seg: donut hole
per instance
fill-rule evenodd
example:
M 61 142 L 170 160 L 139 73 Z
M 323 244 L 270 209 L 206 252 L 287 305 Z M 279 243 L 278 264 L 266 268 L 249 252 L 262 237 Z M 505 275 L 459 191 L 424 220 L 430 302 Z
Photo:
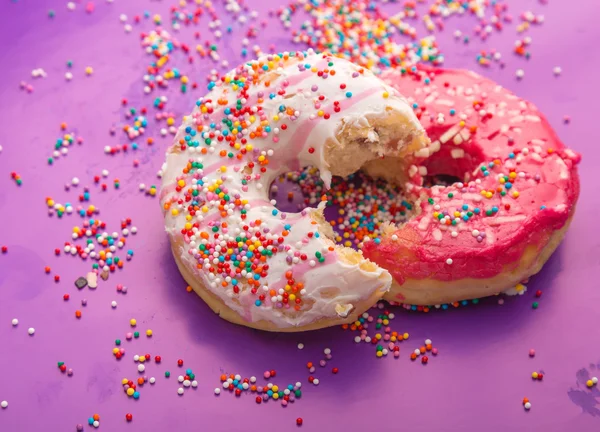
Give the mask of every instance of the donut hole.
M 387 226 L 400 226 L 413 215 L 414 203 L 405 198 L 401 187 L 380 177 L 372 178 L 363 169 L 346 177 L 334 176 L 331 183 L 331 188 L 327 189 L 316 168 L 307 167 L 302 170 L 282 174 L 271 185 L 269 198 L 276 200 L 275 207 L 281 211 L 291 213 L 297 213 L 307 208 L 316 208 L 323 199 L 326 203 L 323 215 L 313 212 L 311 217 L 319 223 L 319 232 L 328 238 L 336 245 L 347 247 L 338 249 L 338 253 L 344 257 L 345 261 L 361 265 L 362 270 L 371 271 L 377 266 L 365 260 L 361 254 L 356 252 L 367 238 L 377 238 Z
M 461 182 L 463 180 L 456 176 L 449 174 L 438 174 L 432 175 L 425 176 L 424 181 L 424 186 L 429 187 L 437 185 L 440 186 L 449 186 L 455 183 Z

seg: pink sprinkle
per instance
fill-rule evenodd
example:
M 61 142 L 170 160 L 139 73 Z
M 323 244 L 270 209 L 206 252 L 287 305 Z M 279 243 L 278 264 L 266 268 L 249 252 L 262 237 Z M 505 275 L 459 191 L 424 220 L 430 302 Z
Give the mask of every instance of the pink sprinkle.
M 269 379 L 270 377 L 271 376 L 269 371 L 265 371 L 263 375 L 265 379 Z
M 128 332 L 126 335 L 126 339 L 128 340 L 132 339 L 133 335 L 131 332 Z
M 535 351 L 534 349 L 530 349 L 529 351 L 529 355 L 530 357 L 534 357 L 535 355 Z

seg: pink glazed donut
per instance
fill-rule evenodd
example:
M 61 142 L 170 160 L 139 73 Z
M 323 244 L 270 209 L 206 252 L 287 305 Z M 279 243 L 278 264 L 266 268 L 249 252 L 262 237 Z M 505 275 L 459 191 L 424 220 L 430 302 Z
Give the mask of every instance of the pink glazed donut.
M 431 141 L 430 145 L 401 160 L 390 158 L 367 164 L 366 169 L 371 175 L 388 177 L 392 165 L 403 167 L 397 180 L 405 183 L 408 196 L 416 201 L 417 215 L 400 227 L 388 225 L 380 241 L 370 241 L 363 246 L 364 256 L 391 272 L 393 279 L 391 290 L 385 295 L 386 300 L 417 305 L 435 305 L 488 296 L 512 289 L 525 279 L 538 272 L 560 243 L 571 221 L 579 193 L 579 180 L 576 166 L 581 157 L 564 146 L 543 116 L 533 104 L 522 99 L 492 81 L 472 72 L 419 66 L 407 71 L 391 70 L 381 75 L 383 79 L 407 97 Z M 451 176 L 459 180 L 449 185 L 425 186 L 428 179 Z

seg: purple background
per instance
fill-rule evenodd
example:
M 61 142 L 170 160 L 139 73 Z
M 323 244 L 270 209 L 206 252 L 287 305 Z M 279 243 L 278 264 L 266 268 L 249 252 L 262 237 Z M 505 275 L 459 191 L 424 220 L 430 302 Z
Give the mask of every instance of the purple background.
M 95 13 L 86 14 L 81 3 L 73 13 L 66 10 L 66 0 L 5 0 L 0 7 L 0 146 L 0 244 L 10 247 L 0 260 L 0 400 L 8 400 L 9 408 L 0 411 L 0 431 L 72 430 L 95 412 L 101 415 L 100 431 L 297 430 L 295 418 L 304 417 L 303 431 L 429 430 L 552 431 L 600 429 L 600 391 L 585 389 L 586 376 L 600 375 L 600 318 L 598 208 L 598 72 L 600 57 L 594 53 L 600 33 L 597 23 L 600 5 L 596 0 L 552 1 L 547 7 L 534 0 L 509 0 L 514 17 L 526 10 L 545 15 L 545 23 L 530 30 L 532 59 L 528 61 L 510 54 L 517 35 L 513 24 L 484 43 L 455 41 L 451 34 L 457 28 L 470 33 L 475 23 L 474 17 L 452 17 L 438 37 L 448 67 L 474 68 L 535 103 L 544 111 L 564 142 L 585 155 L 580 168 L 582 188 L 576 216 L 563 243 L 541 273 L 531 281 L 527 294 L 499 306 L 494 299 L 477 306 L 420 314 L 397 310 L 392 328 L 412 335 L 401 346 L 401 359 L 376 359 L 374 347 L 354 344 L 353 336 L 337 328 L 307 334 L 283 335 L 262 333 L 228 324 L 212 314 L 197 296 L 187 293 L 170 254 L 157 199 L 138 192 L 138 183 L 157 184 L 156 174 L 170 139 L 157 136 L 154 147 L 143 145 L 137 155 L 105 156 L 102 147 L 127 142 L 121 133 L 110 137 L 109 126 L 124 124 L 120 99 L 126 96 L 134 107 L 151 106 L 155 95 L 169 94 L 167 109 L 180 115 L 190 110 L 201 89 L 182 96 L 176 89 L 142 97 L 141 75 L 149 60 L 139 45 L 139 33 L 152 27 L 146 20 L 127 35 L 117 16 L 160 12 L 167 23 L 169 1 L 96 1 Z M 69 240 L 72 226 L 82 223 L 78 215 L 48 218 L 44 197 L 75 203 L 83 185 L 91 185 L 91 202 L 100 208 L 100 218 L 108 223 L 108 232 L 118 231 L 121 218 L 131 217 L 140 232 L 127 243 L 135 252 L 134 259 L 95 290 L 78 292 L 71 282 L 88 270 L 91 263 L 67 256 L 54 257 L 53 250 Z M 304 382 L 304 398 L 285 408 L 274 402 L 257 406 L 251 395 L 212 394 L 222 372 L 261 376 L 266 369 L 277 369 L 276 383 Z M 148 364 L 147 375 L 157 377 L 155 386 L 144 385 L 138 402 L 126 397 L 119 384 L 122 377 L 138 378 L 133 354 L 162 355 L 162 365 Z M 49 167 L 45 162 L 63 121 L 85 138 L 83 146 L 72 146 L 69 155 Z M 288 35 L 272 17 L 257 40 L 266 51 L 272 42 L 280 50 L 293 48 Z M 127 355 L 119 362 L 110 354 L 116 338 L 123 339 L 134 316 L 141 332 L 150 327 L 155 335 L 124 343 Z M 200 386 L 177 396 L 177 357 L 195 371 Z M 441 353 L 426 366 L 408 360 L 408 355 L 430 337 Z M 322 382 L 317 388 L 307 383 L 306 361 L 319 362 L 325 347 L 333 349 L 333 361 L 315 374 Z M 479 49 L 499 48 L 507 65 L 503 71 L 495 64 L 484 70 L 474 62 Z M 239 61 L 241 31 L 223 38 L 219 51 L 233 65 Z M 214 64 L 198 60 L 190 68 L 179 62 L 204 89 L 206 73 Z M 108 192 L 101 192 L 92 180 L 104 168 L 110 170 Z M 70 378 L 58 371 L 56 361 L 63 361 L 75 371 Z M 74 62 L 72 83 L 63 80 L 68 58 Z M 266 19 L 267 1 L 248 1 Z M 43 67 L 49 78 L 32 80 L 31 69 Z M 18 88 L 21 80 L 33 83 L 35 91 L 29 95 Z M 62 279 L 58 284 L 42 270 L 48 264 Z M 78 189 L 63 190 L 74 175 L 82 180 Z M 538 311 L 531 308 L 535 290 L 543 290 Z M 543 382 L 533 382 L 529 375 L 536 370 L 546 373 Z M 9 172 L 17 171 L 25 183 L 17 188 Z M 531 400 L 532 410 L 525 413 L 520 400 L 526 396 Z M 128 286 L 127 296 L 115 293 L 117 282 Z M 527 72 L 521 83 L 513 77 L 517 67 Z M 197 29 L 205 41 L 207 17 Z M 562 65 L 563 76 L 553 77 L 552 67 Z M 90 64 L 95 74 L 87 78 L 83 71 Z M 115 177 L 122 181 L 118 192 L 111 184 Z M 46 17 L 51 7 L 58 13 L 52 21 Z M 573 117 L 570 126 L 562 123 L 564 114 Z M 81 321 L 74 318 L 76 308 L 84 311 Z M 133 413 L 133 423 L 125 423 L 125 413 Z M 180 39 L 194 43 L 187 30 Z M 33 338 L 27 335 L 28 326 L 37 329 Z M 529 348 L 536 348 L 536 358 L 528 358 Z M 81 309 L 79 300 L 88 298 L 88 307 Z M 14 329 L 9 321 L 16 317 L 21 323 Z M 330 373 L 331 365 L 341 369 L 337 376 Z M 301 352 L 295 347 L 299 341 L 307 346 Z M 162 375 L 167 368 L 173 374 L 169 380 Z M 131 167 L 136 156 L 142 165 Z M 70 292 L 69 303 L 61 297 Z M 109 307 L 117 299 L 117 310 Z

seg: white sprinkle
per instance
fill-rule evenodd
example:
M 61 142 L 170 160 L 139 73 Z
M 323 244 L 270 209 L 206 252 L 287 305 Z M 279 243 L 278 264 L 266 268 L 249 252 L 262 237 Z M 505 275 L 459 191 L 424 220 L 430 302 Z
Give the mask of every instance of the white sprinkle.
M 215 388 L 214 391 L 215 395 L 219 395 L 221 393 L 221 389 L 219 388 Z
M 426 339 L 425 341 L 425 345 L 431 345 L 432 343 L 431 339 Z
M 136 355 L 133 356 L 133 361 L 136 362 L 139 360 L 140 356 L 136 354 Z
M 599 380 L 598 379 L 597 377 L 594 377 L 590 380 L 592 380 L 593 384 L 597 384 Z
M 179 395 L 183 395 L 184 394 L 184 390 L 181 386 L 180 388 L 178 388 L 177 392 Z
M 455 238 L 458 236 L 458 232 L 454 231 L 452 231 L 451 234 L 452 237 Z
M 415 349 L 414 352 L 418 357 L 420 354 L 421 354 L 419 349 Z
M 109 171 L 105 169 L 101 171 L 103 172 L 101 173 L 103 177 L 107 177 L 109 175 Z
M 2 400 L 4 401 L 0 402 L 0 407 L 2 407 L 4 409 L 8 407 L 8 402 L 6 400 Z
M 32 327 L 28 329 L 28 333 L 29 335 L 33 335 L 35 333 L 35 329 Z
M 257 379 L 256 378 L 255 376 L 251 376 L 250 378 L 250 382 L 253 383 L 255 383 Z
M 19 322 L 17 318 L 12 319 L 12 322 L 11 322 L 13 326 L 17 326 Z
M 446 260 L 446 264 L 448 265 L 452 265 L 453 261 L 451 258 L 449 258 Z
M 149 380 L 150 385 L 151 384 L 154 384 L 156 381 L 155 377 L 151 377 Z
M 360 336 L 355 336 L 354 340 L 356 343 L 360 343 L 361 341 L 361 340 Z
M 139 189 L 142 191 L 144 191 L 146 187 L 147 186 L 143 183 L 142 182 L 139 186 Z
M 553 72 L 555 76 L 557 76 L 561 75 L 562 71 L 561 67 L 557 66 L 553 68 Z
M 74 75 L 70 72 L 66 72 L 65 75 L 65 79 L 68 81 L 72 80 L 73 76 Z
M 116 301 L 112 301 L 111 303 L 111 307 L 114 308 L 118 307 L 117 306 L 117 302 Z
M 395 314 L 391 313 L 390 314 L 389 312 L 388 317 L 390 320 L 395 318 Z
M 297 348 L 301 350 L 304 348 L 304 344 L 300 343 L 298 343 Z
M 94 421 L 93 424 L 94 427 L 97 428 L 101 425 L 100 424 L 99 421 Z
M 180 375 L 179 377 L 178 375 L 178 382 L 183 383 L 184 379 L 184 377 Z
M 191 385 L 191 381 L 189 380 L 184 380 L 183 383 L 184 387 L 189 387 Z
M 530 410 L 531 406 L 531 404 L 532 403 L 528 402 L 524 404 L 524 408 L 527 410 Z
M 331 354 L 331 350 L 330 348 L 326 348 L 325 350 L 324 348 L 324 354 L 328 355 Z
M 318 384 L 319 386 L 319 379 L 315 378 L 313 381 L 313 385 L 317 386 Z
M 516 75 L 517 79 L 522 79 L 524 77 L 525 73 L 523 69 L 519 69 L 516 71 Z
M 397 241 L 398 240 L 398 236 L 394 234 L 394 235 L 391 236 L 391 238 L 393 241 Z
M 195 388 L 199 385 L 198 384 L 197 380 L 193 380 L 191 383 L 191 385 L 194 389 Z M 245 384 L 247 384 L 246 382 Z
M 143 364 L 139 364 L 138 367 L 138 372 L 140 372 L 140 373 L 145 371 L 145 365 Z

